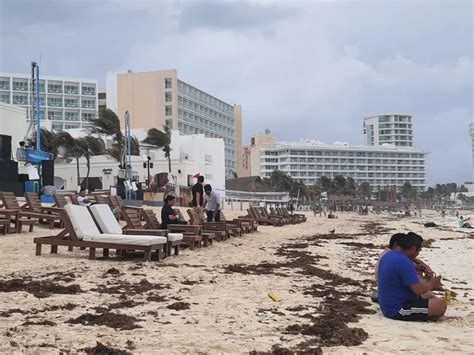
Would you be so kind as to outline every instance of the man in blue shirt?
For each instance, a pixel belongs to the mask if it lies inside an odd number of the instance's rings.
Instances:
[[[419,254],[423,240],[422,237],[414,233],[409,233],[404,238],[400,238],[391,251],[384,255],[380,262],[378,273],[378,290],[379,304],[384,315],[389,318],[408,321],[419,321],[436,320],[443,316],[446,310],[446,304],[444,299],[435,297],[430,291],[440,286],[440,276],[431,278],[428,282],[420,280],[415,268],[413,261]],[[430,298],[425,299],[420,295],[429,295]]]

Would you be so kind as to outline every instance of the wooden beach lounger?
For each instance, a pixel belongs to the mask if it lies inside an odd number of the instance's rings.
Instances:
[[[290,218],[282,216],[275,214],[269,214],[266,208],[264,207],[259,207],[258,210],[261,216],[262,216],[266,218],[275,219],[281,220],[284,225],[289,224],[291,223]]]
[[[195,229],[179,228],[180,227],[191,227],[193,226],[173,224],[175,225],[168,225],[168,233],[180,233],[184,234],[182,242],[187,244],[192,251],[196,247],[200,247],[203,240],[203,237],[197,233]],[[145,221],[145,228],[156,229],[161,229],[161,224],[152,210],[143,210],[143,217]]]
[[[251,217],[256,219],[259,224],[268,225],[279,226],[283,226],[283,222],[279,219],[269,218],[267,218],[261,215],[256,207],[249,207],[251,208],[247,209],[248,212]]]
[[[57,253],[59,246],[68,246],[70,252],[74,247],[89,248],[89,259],[95,259],[96,249],[102,248],[104,257],[109,257],[109,249],[126,250],[137,250],[144,251],[144,261],[150,261],[152,252],[156,251],[159,259],[159,252],[163,250],[167,240],[163,237],[144,235],[103,234],[101,234],[94,221],[87,207],[68,204],[61,212],[61,216],[64,222],[65,229],[55,236],[34,238],[34,242],[36,245],[36,255],[41,255],[42,244],[51,245],[51,253]]]
[[[0,210],[0,215],[4,215],[8,217],[15,225],[15,232],[21,233],[24,225],[29,225],[29,231],[32,232],[35,224],[37,224],[37,221],[48,218],[42,213],[38,213],[26,210],[23,210],[25,205],[21,206],[18,201],[15,195],[11,192],[0,192],[0,199],[2,202],[2,206],[6,209]],[[54,218],[49,217],[49,227],[54,229],[54,221],[60,219],[58,218],[54,219]]]
[[[125,218],[126,224],[123,230],[124,233],[140,234],[157,235],[166,237],[167,239],[166,256],[170,256],[173,249],[174,249],[174,255],[179,255],[179,246],[181,245],[183,238],[183,234],[177,233],[168,233],[168,229],[155,229],[147,228],[143,226],[138,211],[131,209],[123,209],[123,217]]]

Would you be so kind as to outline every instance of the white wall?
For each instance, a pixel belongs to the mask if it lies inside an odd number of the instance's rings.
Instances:
[[[12,153],[15,158],[16,154],[16,150],[19,146],[19,142],[24,140],[25,135],[28,127],[27,120],[27,113],[26,108],[21,107],[2,103],[0,103],[0,134],[12,136]]]
[[[119,73],[113,72],[107,72],[106,75],[106,106],[117,114],[118,105],[117,104],[117,74]]]
[[[178,185],[188,186],[188,175],[194,175],[198,172],[202,175],[212,175],[212,179],[205,181],[218,190],[224,190],[225,184],[224,143],[222,139],[204,137],[204,135],[180,135],[178,131],[172,131],[171,157],[172,165],[172,173],[177,177]],[[102,177],[103,187],[107,188],[117,182],[113,179],[117,174],[118,162],[105,156],[92,157],[90,177]],[[72,161],[71,163],[55,163],[55,176],[65,178],[65,190],[76,190],[77,183],[76,162]],[[146,155],[150,153],[154,165],[149,174],[153,175],[164,172],[168,172],[168,162],[161,149],[149,150],[142,148],[142,154]],[[147,169],[143,167],[143,156],[132,156],[132,169],[138,173],[141,183],[147,179]],[[140,141],[144,139],[146,133],[142,130],[133,130],[132,132]],[[85,159],[80,159],[80,166],[81,178],[85,177],[86,171]],[[103,169],[113,169],[111,175],[104,175]],[[205,163],[206,154],[211,156],[212,163]],[[78,136],[79,130],[69,131],[74,136]]]

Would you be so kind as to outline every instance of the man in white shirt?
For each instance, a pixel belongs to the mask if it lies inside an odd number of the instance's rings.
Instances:
[[[88,200],[86,196],[87,192],[87,190],[85,189],[81,189],[78,197],[77,198],[77,202],[79,206],[85,206],[87,207],[91,205],[92,203]]]
[[[212,188],[209,184],[204,186],[204,203],[203,207],[206,209],[207,217],[207,221],[211,223],[214,219],[215,222],[220,222],[220,196],[216,192],[212,191]]]

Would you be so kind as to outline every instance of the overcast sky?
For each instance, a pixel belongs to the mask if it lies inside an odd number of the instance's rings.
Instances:
[[[276,1],[244,2],[206,1],[172,1],[0,0],[0,71],[28,73],[31,60],[41,61],[41,71],[48,75],[94,78],[105,86],[105,72],[128,69],[142,71],[177,68],[179,78],[231,103],[242,103],[244,112],[244,141],[248,142],[250,135],[268,129],[272,130],[279,140],[316,139],[326,142],[345,141],[354,144],[362,144],[362,119],[368,115],[387,112],[405,112],[413,115],[416,147],[429,150],[429,184],[452,181],[461,182],[471,179],[471,147],[467,124],[473,119],[473,24],[474,10],[472,1]]]

